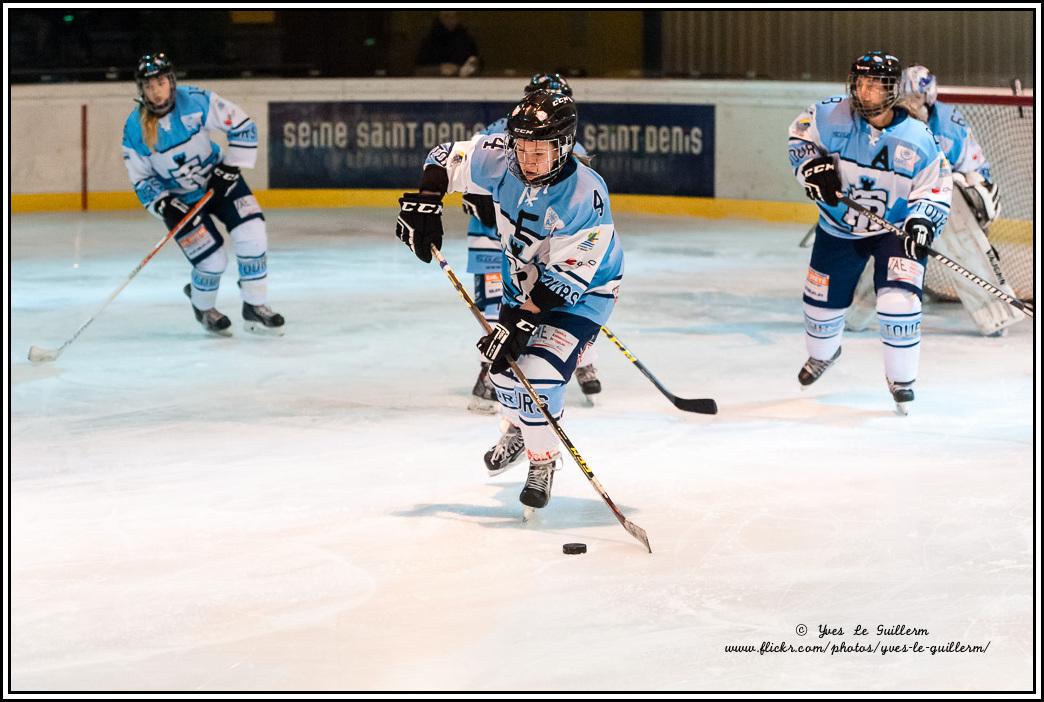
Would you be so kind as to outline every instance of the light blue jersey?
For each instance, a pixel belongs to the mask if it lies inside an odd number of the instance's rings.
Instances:
[[[939,144],[955,172],[962,173],[977,172],[988,182],[993,182],[990,173],[990,166],[981,147],[974,136],[962,113],[953,105],[937,102],[928,109],[929,118],[927,124],[937,138]]]
[[[937,233],[941,232],[949,213],[952,185],[951,166],[927,125],[912,118],[902,108],[895,108],[893,122],[882,129],[875,128],[853,110],[847,97],[838,96],[816,103],[804,111],[790,126],[788,143],[790,164],[797,179],[804,186],[800,170],[808,160],[829,154],[836,154],[839,176],[844,194],[900,228],[911,218],[923,218],[935,223]],[[856,239],[881,234],[883,229],[841,203],[833,207],[817,200],[820,212],[819,225],[824,232],[841,238]]]
[[[141,110],[133,109],[125,123],[122,143],[123,157],[130,180],[143,206],[151,210],[162,197],[172,194],[189,204],[196,202],[204,194],[211,169],[220,162],[233,166],[252,168],[256,162],[258,138],[257,127],[253,120],[234,104],[205,89],[185,86],[176,88],[175,105],[169,113],[158,119],[157,140],[154,148],[147,147],[142,131]],[[227,133],[229,151],[223,155],[221,147],[210,139],[209,130]]]
[[[500,237],[496,227],[485,227],[477,217],[470,217],[467,232],[468,255],[467,272],[481,275],[500,272],[502,265],[501,256]],[[507,130],[507,117],[503,117],[491,123],[476,135],[487,136],[498,134],[504,135]],[[574,144],[573,153],[582,157],[587,157],[587,150],[578,142]]]
[[[623,274],[623,253],[613,224],[607,188],[602,178],[592,169],[573,159],[569,160],[554,183],[542,186],[528,186],[509,172],[505,134],[477,136],[469,141],[438,145],[428,156],[425,165],[437,165],[447,170],[450,192],[489,194],[493,197],[503,258],[501,270],[505,304],[518,307],[525,302],[538,281],[566,301],[555,310],[584,317],[602,325],[607,320],[615,301]]]

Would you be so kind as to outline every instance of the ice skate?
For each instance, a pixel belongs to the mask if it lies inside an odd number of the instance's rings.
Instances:
[[[525,453],[525,444],[520,429],[513,425],[508,424],[508,427],[499,440],[484,456],[485,463],[490,477],[498,475],[509,469]]]
[[[199,309],[192,305],[195,318],[204,328],[207,332],[222,336],[232,336],[231,323],[228,317],[214,308],[204,311]],[[186,284],[183,291],[187,297],[191,300],[191,284]]]
[[[530,463],[529,474],[525,485],[519,496],[520,502],[525,506],[537,509],[545,507],[549,503],[554,472],[557,468],[557,457],[548,461]]]
[[[810,357],[799,372],[798,379],[800,384],[804,387],[812,384],[838,359],[841,354],[840,346],[830,360],[821,360]]]
[[[597,376],[597,371],[593,364],[589,364],[585,366],[576,368],[575,375],[577,381],[580,385],[582,392],[586,395],[593,395],[601,392],[601,383]]]
[[[913,387],[914,381],[904,382],[898,382],[888,381],[889,388],[896,405],[896,412],[900,415],[904,416],[908,415],[910,402],[911,404],[915,398]]]
[[[282,315],[274,312],[267,304],[254,305],[244,302],[242,312],[245,330],[257,334],[281,336],[285,333],[283,328],[285,321]]]
[[[482,414],[495,414],[498,406],[494,388],[488,374],[489,367],[489,363],[482,363],[480,372],[473,388],[467,409],[474,412]]]

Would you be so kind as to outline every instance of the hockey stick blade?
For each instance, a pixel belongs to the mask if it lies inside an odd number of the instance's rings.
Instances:
[[[712,415],[717,414],[718,410],[715,400],[707,398],[693,399],[678,398],[676,397],[672,400],[675,407],[682,411]]]
[[[647,548],[648,553],[652,553],[651,547],[645,530],[632,522],[628,519],[624,518],[621,523],[627,532]]]
[[[28,360],[33,363],[54,362],[58,357],[58,351],[53,349],[47,349],[33,345],[30,348],[28,354]]]

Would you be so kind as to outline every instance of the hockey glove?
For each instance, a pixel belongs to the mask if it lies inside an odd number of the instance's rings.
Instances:
[[[220,163],[212,169],[207,185],[208,189],[213,190],[214,194],[209,206],[218,207],[240,178],[240,168]]]
[[[926,247],[930,246],[935,236],[933,223],[928,220],[920,218],[915,218],[907,221],[905,225],[906,236],[903,241],[906,255],[911,258],[917,260],[927,257],[928,252]]]
[[[823,202],[829,206],[836,206],[839,202],[837,194],[841,189],[841,183],[837,171],[836,163],[832,157],[828,156],[809,160],[801,168],[800,172],[805,185],[806,194],[811,200]]]
[[[492,196],[479,194],[464,194],[462,204],[465,213],[479,220],[484,227],[489,228],[496,228],[496,222],[494,204]]]
[[[396,236],[413,251],[416,256],[425,263],[430,263],[432,257],[431,246],[441,249],[443,239],[442,200],[440,196],[417,193],[405,193],[399,201],[401,207],[396,226]]]
[[[978,182],[967,187],[959,187],[961,192],[975,216],[976,220],[984,230],[997,218],[1001,210],[999,196],[999,189],[997,183],[991,183],[980,178]]]
[[[154,207],[154,211],[161,216],[169,231],[174,229],[185,215],[190,211],[191,206],[173,195],[169,195],[158,201]],[[197,227],[202,223],[203,211],[207,208],[203,208],[183,227],[186,231]],[[213,203],[213,197],[210,202]]]
[[[502,304],[498,322],[486,336],[482,337],[476,345],[485,360],[491,364],[490,373],[502,373],[509,367],[509,361],[516,361],[526,347],[538,323],[539,314]]]

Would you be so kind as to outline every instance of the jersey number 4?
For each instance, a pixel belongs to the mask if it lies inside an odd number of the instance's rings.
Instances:
[[[593,192],[593,207],[597,212],[600,217],[604,216],[604,203],[597,190]]]

